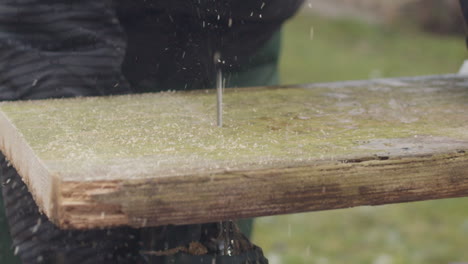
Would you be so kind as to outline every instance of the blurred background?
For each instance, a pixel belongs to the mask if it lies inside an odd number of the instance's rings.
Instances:
[[[283,31],[283,50],[280,69],[283,84],[290,84],[390,77],[456,73],[468,55],[464,40],[466,32],[457,0],[309,0],[298,15],[287,23]],[[349,209],[260,218],[256,219],[253,241],[263,248],[271,264],[283,263],[288,264],[304,263],[319,264],[352,263],[389,264],[437,264],[468,263],[468,199],[463,198],[372,207],[361,207]]]

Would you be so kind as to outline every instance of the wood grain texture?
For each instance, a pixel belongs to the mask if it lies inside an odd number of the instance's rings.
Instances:
[[[225,127],[216,127],[216,99],[213,91],[154,94],[0,103],[0,148],[24,179],[40,207],[55,223],[64,228],[88,228],[127,225],[136,227],[172,224],[187,224],[259,216],[433,199],[468,196],[468,79],[459,75],[439,76],[305,85],[290,87],[227,89],[225,96]]]

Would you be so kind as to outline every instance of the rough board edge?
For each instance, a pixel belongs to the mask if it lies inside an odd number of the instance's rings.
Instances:
[[[106,227],[115,227],[125,225],[130,225],[129,217],[122,210],[122,205],[105,203],[94,200],[93,197],[96,196],[115,193],[119,190],[120,181],[113,180],[109,181],[69,182],[63,183],[57,197],[60,197],[60,202],[58,202],[57,215],[61,217],[55,222],[58,226],[64,229],[86,229]]]
[[[71,228],[84,229],[126,225],[136,227],[155,226],[171,224],[175,225],[214,222],[222,220],[345,208],[367,205],[377,205],[468,196],[468,153],[466,149],[435,155],[405,157],[396,157],[388,160],[368,159],[353,161],[331,162],[327,164],[311,164],[310,166],[246,171],[229,171],[213,174],[187,175],[175,178],[163,178],[125,182],[64,182],[62,196],[67,196],[68,202],[60,205],[65,213],[60,223],[62,228]],[[73,203],[73,196],[78,197],[86,203]]]
[[[54,179],[45,165],[38,157],[27,143],[22,135],[12,123],[9,119],[1,110],[1,103],[0,106],[0,128],[2,129],[2,133],[0,133],[0,150],[4,155],[8,161],[16,170],[26,184],[41,212],[45,213],[53,221],[57,216],[56,207],[54,203],[55,197],[57,193],[58,184]]]

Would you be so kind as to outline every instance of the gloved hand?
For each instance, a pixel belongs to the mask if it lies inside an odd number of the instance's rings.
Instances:
[[[157,232],[162,241],[167,241],[163,244],[153,243],[144,243],[144,248],[148,247],[141,251],[142,255],[148,263],[166,263],[189,264],[195,263],[204,264],[268,264],[268,260],[264,256],[261,248],[254,245],[241,232],[237,226],[233,221],[227,221],[222,223],[215,223],[185,226],[185,228],[192,229],[188,232],[179,232],[181,227],[164,227]],[[179,233],[192,234],[192,240],[187,237],[170,242],[169,237]]]

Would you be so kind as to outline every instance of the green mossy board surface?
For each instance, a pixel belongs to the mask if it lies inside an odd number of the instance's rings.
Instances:
[[[304,85],[291,87],[226,89],[224,99],[225,108],[224,127],[216,127],[216,100],[214,91],[180,92],[167,92],[152,94],[1,103],[0,112],[13,127],[59,185],[66,183],[119,181],[126,182],[195,175],[221,175],[225,172],[248,171],[310,166],[321,164],[333,165],[349,161],[387,160],[454,153],[461,155],[468,150],[468,78],[452,75],[443,76]],[[33,190],[39,203],[41,190]],[[25,178],[34,177],[34,172],[30,172]],[[22,166],[12,158],[14,166]],[[51,194],[58,195],[56,189]],[[0,136],[8,140],[7,135]]]

